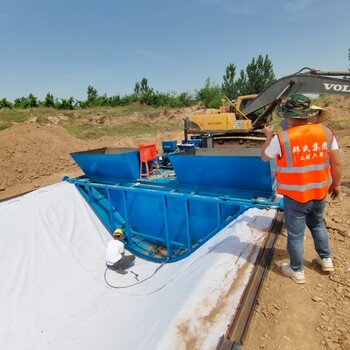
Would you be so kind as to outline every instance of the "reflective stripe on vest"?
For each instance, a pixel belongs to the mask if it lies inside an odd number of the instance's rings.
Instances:
[[[333,137],[331,130],[324,126],[317,124],[311,124],[294,127],[278,133],[279,142],[281,146],[282,156],[277,159],[277,191],[299,202],[304,203],[311,200],[319,199],[323,199],[326,195],[330,185],[329,168],[330,168],[329,159]]]

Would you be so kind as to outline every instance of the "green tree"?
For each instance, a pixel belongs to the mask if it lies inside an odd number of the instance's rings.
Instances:
[[[275,81],[275,76],[273,70],[273,66],[267,54],[264,59],[260,54],[257,59],[253,58],[251,63],[247,66],[246,70],[247,78],[247,94],[256,94],[260,93],[267,87]]]
[[[121,105],[121,99],[119,95],[117,95],[109,97],[109,106],[114,107]]]
[[[27,98],[26,97],[23,97],[19,98],[15,98],[14,101],[14,106],[15,108],[24,109],[29,108],[29,102]]]
[[[54,100],[54,96],[52,94],[48,93],[47,94],[44,101],[43,102],[43,106],[46,107],[54,107],[55,103]]]
[[[141,87],[140,89],[140,84],[141,83],[137,82],[136,81],[134,89],[134,93],[136,96],[140,96],[141,92],[140,94]]]
[[[250,64],[248,64],[245,70],[241,70],[238,78],[235,81],[236,66],[231,63],[226,68],[226,73],[223,77],[222,92],[232,100],[241,95],[257,94],[262,92],[266,88],[275,81],[275,77],[272,63],[267,55],[264,57],[260,54],[257,59],[253,58]]]
[[[144,77],[141,81],[140,86],[140,94],[143,95],[148,94],[154,91],[153,90],[153,89],[148,86],[148,80],[145,78]]]
[[[75,98],[71,97],[67,99],[61,99],[61,102],[58,102],[58,100],[56,100],[54,108],[61,110],[73,110],[74,108],[74,99]]]
[[[240,70],[240,75],[236,82],[236,94],[235,98],[236,98],[241,95],[246,95],[250,94],[248,87],[247,80],[247,76],[244,70]]]
[[[37,97],[35,97],[31,92],[28,97],[28,101],[29,107],[38,107],[38,101]]]
[[[188,92],[183,92],[182,94],[181,92],[177,99],[179,101],[178,105],[181,106],[186,106],[186,107],[190,106],[194,104],[194,100],[190,93],[186,93]]]
[[[30,93],[28,97],[23,97],[14,99],[14,107],[17,108],[25,109],[34,107],[38,107],[38,99],[34,95]]]
[[[0,100],[0,109],[5,108],[11,109],[13,106],[11,102],[10,102],[5,98],[4,98]]]
[[[90,84],[87,89],[87,99],[90,100],[96,99],[98,96],[97,90],[93,87]]]
[[[93,106],[97,106],[98,104],[98,95],[97,91],[93,86],[89,85],[87,89],[87,96],[86,105],[91,107]]]
[[[140,97],[143,95],[150,94],[148,93],[153,92],[153,89],[148,86],[148,80],[145,78],[143,78],[140,83],[138,82],[135,83],[134,92],[135,95],[139,97]]]
[[[226,68],[226,71],[224,76],[223,77],[223,81],[224,81],[221,87],[224,95],[225,95],[231,100],[236,99],[238,95],[237,93],[237,89],[235,81],[236,67],[234,64],[230,63]]]
[[[157,105],[158,103],[156,95],[153,90],[153,89],[148,86],[148,80],[145,78],[143,78],[140,83],[138,81],[135,85],[134,90],[134,95],[136,98],[136,100],[142,103],[149,105]]]
[[[196,91],[196,96],[197,100],[203,101],[207,109],[208,108],[219,108],[221,104],[221,101],[223,97],[223,93],[221,87],[211,82],[210,78],[207,78],[205,82],[205,86],[199,90]]]

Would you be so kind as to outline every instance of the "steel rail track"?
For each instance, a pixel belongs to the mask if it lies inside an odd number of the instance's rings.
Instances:
[[[222,336],[217,346],[216,350],[240,350],[242,345],[244,349],[244,342],[255,307],[266,273],[270,263],[275,242],[278,234],[281,230],[283,221],[283,212],[278,210],[269,230],[269,234],[266,240],[265,244],[258,257],[256,266],[252,276],[241,298],[240,304],[228,329],[225,335]]]

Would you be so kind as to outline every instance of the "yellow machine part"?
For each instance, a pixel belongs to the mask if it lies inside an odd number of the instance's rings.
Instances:
[[[246,130],[251,128],[251,120],[236,120],[236,117],[234,113],[219,113],[215,114],[199,114],[193,115],[188,118],[189,121],[197,125],[201,131],[218,131],[216,130],[225,131],[235,129],[242,129]]]
[[[252,121],[248,119],[246,120],[240,120],[236,121],[233,128],[231,129],[237,129],[248,130],[252,128]]]

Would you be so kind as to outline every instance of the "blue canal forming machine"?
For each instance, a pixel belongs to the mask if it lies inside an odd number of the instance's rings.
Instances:
[[[127,248],[136,255],[157,262],[172,262],[186,257],[247,209],[254,207],[261,208],[271,206],[282,208],[282,201],[276,198],[275,161],[264,163],[260,158],[260,148],[200,148],[200,143],[206,139],[188,141],[186,136],[184,142],[178,146],[176,140],[163,141],[163,149],[160,173],[144,178],[143,174],[148,172],[144,158],[147,148],[104,148],[70,154],[86,175],[73,179],[63,178],[74,184],[106,227],[111,233],[117,228],[121,228],[125,234],[125,243]],[[293,93],[310,93],[350,95],[350,85],[347,79],[334,78],[334,76],[349,76],[350,72],[325,72],[305,67],[296,73],[282,78],[273,83],[257,96],[242,112],[249,118],[256,111],[266,107],[265,111],[252,123],[253,129],[258,128],[267,121],[272,111],[284,98]],[[156,158],[156,150],[152,148],[149,154],[150,168]],[[173,172],[170,177],[169,168]]]
[[[159,173],[154,172],[148,177],[140,176],[140,170],[146,165],[140,162],[140,148],[113,148],[109,147],[86,151],[73,153],[70,155],[83,171],[84,175],[73,179],[67,177],[63,180],[73,183],[111,234],[117,228],[121,228],[124,232],[126,248],[137,256],[156,262],[171,262],[179,260],[189,255],[223,228],[249,208],[281,207],[281,203],[276,197],[275,162],[263,162],[260,158],[260,148],[207,148],[180,147],[180,151],[173,149],[167,153],[167,165],[165,170],[161,168]],[[171,143],[163,140],[163,149],[167,150]],[[152,161],[151,167],[156,163]]]

